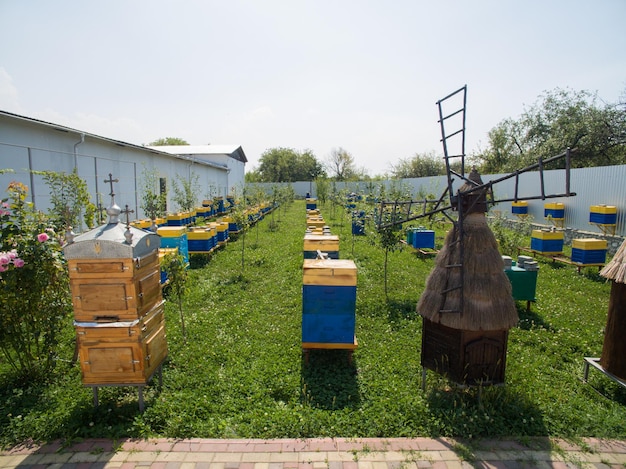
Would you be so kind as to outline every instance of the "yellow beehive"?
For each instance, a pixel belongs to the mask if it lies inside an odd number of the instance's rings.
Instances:
[[[162,237],[167,238],[171,237],[176,238],[183,236],[187,232],[187,228],[184,226],[164,226],[162,227],[158,227],[157,234]]]
[[[325,222],[323,218],[321,217],[307,217],[306,224],[309,227],[323,228],[324,225],[325,227]]]
[[[209,239],[213,236],[211,233],[211,229],[203,228],[197,229],[199,228],[196,228],[192,230],[187,232],[187,236],[188,240],[205,240]]]
[[[324,252],[329,251],[339,251],[339,235],[330,235],[308,234],[304,235],[304,251],[314,251],[319,250]]]
[[[532,238],[544,240],[564,240],[564,233],[561,231],[554,231],[536,230],[532,230]]]
[[[607,250],[607,241],[605,240],[590,238],[584,239],[576,239],[572,240],[572,249],[591,250]]]
[[[617,212],[617,208],[616,206],[604,205],[593,205],[591,206],[590,207],[590,212],[604,214],[616,214]]]
[[[141,229],[148,229],[152,226],[152,221],[149,219],[140,219],[142,220],[137,220],[131,224],[134,226]]]
[[[357,269],[355,264],[352,260],[344,259],[305,259],[303,266],[303,285],[321,285],[344,286],[357,286]]]

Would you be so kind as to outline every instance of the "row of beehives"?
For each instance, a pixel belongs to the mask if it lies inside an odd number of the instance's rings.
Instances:
[[[226,205],[221,197],[215,200],[204,200],[201,207],[198,207],[191,211],[183,211],[169,214],[164,217],[159,217],[154,220],[148,219],[140,219],[132,222],[132,226],[143,229],[155,229],[154,226],[158,227],[171,226],[188,226],[196,224],[201,220],[208,220],[224,216],[231,212],[236,205],[234,198],[228,195]],[[249,222],[253,223],[257,221],[274,208],[269,202],[263,202],[255,206],[244,209]],[[230,232],[238,232],[240,228],[231,220]]]
[[[316,206],[315,199],[308,198],[307,202],[306,231],[304,237],[303,287],[302,294],[302,346],[305,351],[316,348],[327,349],[352,349],[356,348],[355,325],[357,270],[354,261],[339,258],[339,236],[333,235]]]
[[[231,234],[238,234],[242,228],[234,219],[233,215],[226,215],[215,219],[215,221],[206,221],[199,225],[177,225],[159,226],[156,231],[161,238],[161,247],[159,251],[161,258],[176,251],[183,256],[184,262],[189,264],[189,254],[209,254],[228,242]],[[273,208],[268,202],[246,209],[244,215],[248,217],[249,226],[261,221]],[[167,282],[166,272],[161,271],[161,283]]]
[[[590,206],[589,219],[589,223],[600,225],[615,225],[617,220],[617,206],[600,204]],[[565,205],[562,203],[544,203],[544,217],[553,220],[563,220],[565,217]],[[512,204],[512,214],[519,216],[523,216],[528,215],[528,211],[529,205],[527,201],[514,201]]]
[[[227,196],[226,202],[222,196],[209,200],[203,200],[201,206],[189,211],[182,211],[170,213],[163,217],[159,217],[154,220],[149,219],[142,219],[134,221],[132,225],[138,228],[145,229],[152,229],[154,224],[158,227],[167,226],[187,226],[196,223],[199,218],[207,219],[225,215],[231,211],[235,206],[235,200],[233,196]]]
[[[572,248],[571,261],[581,265],[591,265],[604,264],[606,260],[607,250],[607,241],[603,239],[588,238],[572,239]],[[531,251],[544,255],[551,256],[563,255],[564,237],[564,232],[555,230],[533,230],[531,234]]]

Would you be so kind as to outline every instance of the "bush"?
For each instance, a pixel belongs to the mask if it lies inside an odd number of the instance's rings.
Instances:
[[[43,375],[53,367],[57,337],[61,322],[71,309],[67,270],[64,265],[61,247],[56,235],[49,226],[47,217],[33,209],[31,204],[26,202],[27,186],[13,181],[7,189],[9,197],[3,200],[0,212],[0,302],[0,349],[6,361],[17,374],[24,378]]]

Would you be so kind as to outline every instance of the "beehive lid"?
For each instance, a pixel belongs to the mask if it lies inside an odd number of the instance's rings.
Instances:
[[[324,285],[347,286],[356,286],[357,282],[357,269],[355,264],[352,260],[344,259],[305,259],[303,267],[303,284],[308,285]]]
[[[155,234],[129,226],[128,228],[121,223],[103,225],[75,237],[73,243],[67,244],[64,248],[64,254],[67,259],[92,258],[131,258],[144,257],[160,247],[160,237]],[[126,239],[127,229],[132,236],[129,244]]]
[[[90,258],[94,259],[123,258],[139,258],[149,255],[160,247],[160,237],[154,233],[146,231],[130,226],[128,217],[132,210],[127,209],[123,211],[116,205],[113,192],[111,192],[111,205],[107,208],[108,222],[82,234],[68,238],[68,243],[63,247],[65,258],[70,259]],[[123,213],[127,216],[126,224],[119,222],[119,216]],[[110,180],[111,184],[116,181],[109,174]]]

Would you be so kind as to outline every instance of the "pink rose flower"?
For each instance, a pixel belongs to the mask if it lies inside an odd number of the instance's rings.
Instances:
[[[39,233],[41,234],[37,235],[37,240],[42,243],[50,239],[47,233]]]
[[[24,266],[25,262],[24,260],[20,258],[17,258],[13,260],[13,263],[16,268],[20,268]]]
[[[10,263],[11,261],[11,259],[7,253],[0,253],[0,265],[6,265]]]

